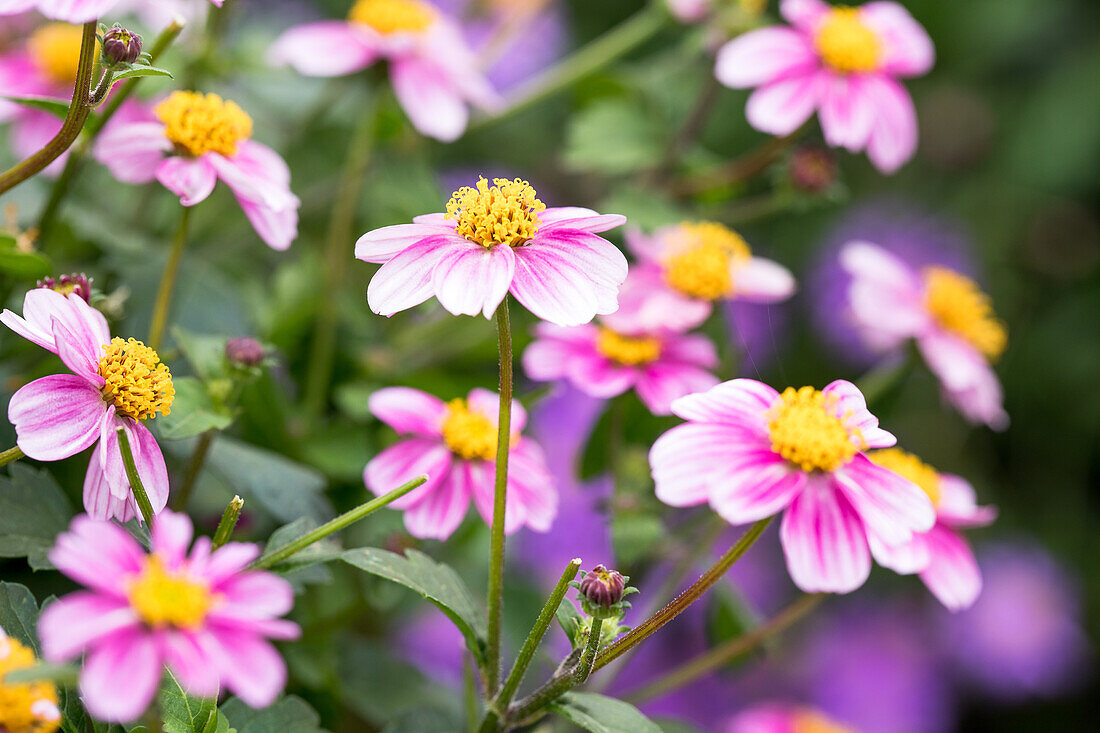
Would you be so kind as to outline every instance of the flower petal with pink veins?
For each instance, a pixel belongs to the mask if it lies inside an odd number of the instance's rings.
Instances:
[[[407,387],[388,387],[374,391],[368,399],[368,408],[374,416],[388,425],[400,434],[412,434],[427,437],[440,437],[442,423],[448,411],[442,400],[423,391]]]
[[[421,59],[411,56],[392,61],[390,68],[391,81],[396,97],[415,128],[423,134],[444,142],[452,142],[460,137],[465,131],[469,115],[465,101],[445,70]]]
[[[261,203],[257,203],[238,196],[238,202],[253,228],[264,243],[276,251],[286,251],[297,237],[299,216],[297,206],[280,209],[274,209]]]
[[[362,261],[381,264],[387,262],[403,250],[425,238],[435,235],[454,234],[454,226],[418,223],[402,224],[383,227],[367,232],[358,239],[355,246],[355,257]],[[457,235],[454,235],[456,240],[463,239]],[[419,220],[425,217],[414,217]]]
[[[865,81],[865,93],[870,95],[876,110],[876,119],[867,149],[869,159],[882,172],[888,174],[893,173],[911,158],[916,151],[918,139],[918,124],[916,111],[908,91],[898,81],[877,75],[868,77]]]
[[[248,620],[279,617],[290,611],[294,603],[293,587],[284,579],[271,573],[263,572],[243,572],[230,577],[216,587],[222,601],[211,612],[212,617],[220,619]]]
[[[427,237],[405,248],[382,266],[371,279],[367,291],[368,305],[374,312],[388,317],[398,312],[421,304],[433,295],[431,280],[432,271],[441,257],[453,248],[464,246],[465,240],[452,234]]]
[[[107,596],[91,591],[77,591],[51,603],[43,610],[38,622],[38,634],[42,642],[43,657],[53,663],[63,663],[80,656],[84,650],[94,645],[104,637],[126,628],[139,626],[139,621],[128,601],[122,598]]]
[[[95,448],[90,458],[83,487],[83,505],[87,513],[93,518],[103,521],[114,518],[124,523],[140,515],[133,496],[121,498],[114,496],[103,470],[101,454],[104,446],[100,442]]]
[[[414,504],[404,511],[403,518],[406,529],[415,537],[443,540],[447,539],[461,523],[469,507],[470,495],[470,482],[468,478],[468,461],[457,460],[452,463],[449,473],[429,492],[425,494]]]
[[[89,713],[96,718],[114,722],[125,722],[137,720],[152,702],[161,678],[163,658],[151,634],[142,629],[118,631],[102,641],[87,654],[80,677],[80,689],[82,700]]]
[[[643,367],[636,380],[635,387],[638,396],[650,411],[657,415],[670,415],[672,402],[686,395],[704,391],[719,384],[718,378],[704,369],[688,364],[660,361]]]
[[[896,2],[874,1],[860,6],[860,19],[877,34],[884,54],[878,68],[883,73],[901,76],[917,76],[927,73],[935,63],[935,50],[932,42],[924,27],[913,18],[905,7]]]
[[[99,438],[99,428],[106,409],[100,393],[83,378],[75,375],[60,374],[43,377],[20,388],[9,401],[8,418],[15,428],[19,447],[28,456],[36,460],[53,461],[69,457],[91,446]]]
[[[369,461],[364,470],[364,481],[367,488],[379,497],[422,474],[428,474],[427,482],[388,505],[394,509],[403,509],[412,506],[434,490],[448,475],[452,461],[452,454],[439,439],[415,438],[401,441],[385,449]]]
[[[80,377],[93,388],[97,391],[105,385],[105,378],[99,374],[99,362],[104,352],[101,347],[96,347],[87,342],[82,344],[80,339],[69,331],[61,322],[55,319],[53,323],[54,341],[57,347],[57,353],[62,362],[76,375]]]
[[[800,30],[807,32],[812,32],[816,30],[817,25],[821,18],[831,10],[830,5],[822,0],[781,0],[779,8],[782,17]]]
[[[914,483],[889,470],[873,463],[862,454],[858,452],[849,463],[835,470],[832,475],[838,488],[846,497],[870,531],[886,544],[895,545],[909,542],[914,533],[927,532],[935,524],[935,511],[927,495]]]
[[[616,214],[600,214],[590,209],[579,207],[551,207],[539,213],[540,232],[559,227],[579,230],[591,233],[600,233],[624,225],[627,217]]]
[[[172,143],[166,138],[164,124],[156,120],[141,122],[107,125],[97,138],[93,151],[95,159],[105,166],[114,178],[127,184],[145,184],[155,179],[158,166],[172,148]]]
[[[515,257],[511,246],[497,245],[489,249],[468,241],[464,246],[451,248],[439,259],[432,272],[432,287],[441,305],[452,314],[476,316],[480,313],[491,319],[498,306],[507,294],[515,269]]]
[[[767,447],[750,438],[746,439],[745,433],[736,427],[725,425],[687,423],[673,428],[659,437],[650,450],[649,457],[657,498],[670,506],[692,506],[710,500],[716,478],[728,475],[731,465],[741,456],[747,461],[770,462],[770,450],[765,456],[762,450]]]
[[[589,395],[603,399],[607,399],[624,393],[636,384],[639,374],[638,368],[618,364],[597,353],[593,344],[592,351],[583,355],[575,355],[564,364],[566,376],[574,386]]]
[[[853,441],[861,448],[884,448],[894,446],[897,441],[895,436],[879,427],[879,420],[867,409],[865,396],[854,384],[845,380],[836,380],[821,390],[828,400],[836,400],[831,403],[832,413],[844,423],[849,432],[854,432]]]
[[[738,525],[759,520],[777,514],[790,505],[806,485],[807,478],[805,473],[795,469],[769,450],[759,450],[733,460],[737,463],[740,470],[730,470],[727,475],[714,481],[710,496],[711,507],[721,516],[733,525]]]
[[[763,258],[753,257],[746,262],[732,264],[732,274],[735,298],[756,303],[773,303],[785,300],[795,293],[796,287],[795,279],[789,270],[776,262]]]
[[[687,396],[675,401],[672,406],[673,413],[686,420],[720,423],[735,426],[757,434],[767,442],[767,414],[779,399],[779,393],[768,385],[753,379],[740,378],[724,382],[702,393]]]
[[[189,158],[174,156],[165,159],[158,164],[155,173],[157,180],[180,198],[180,203],[184,206],[191,207],[204,200],[212,193],[217,181],[217,173],[207,157]]]
[[[158,643],[164,656],[164,663],[176,677],[182,688],[190,695],[198,697],[216,697],[219,691],[221,679],[218,670],[215,637],[205,629],[196,633],[174,629],[168,629],[158,637]]]
[[[577,230],[558,228],[537,235],[530,243],[516,249],[516,270],[510,290],[520,303],[539,318],[561,326],[573,326],[588,323],[595,315],[614,312],[618,307],[617,296],[619,287],[627,275],[627,260],[615,246],[595,235]]]
[[[778,136],[785,136],[791,134],[810,118],[818,104],[824,82],[829,76],[823,72],[814,72],[782,79],[759,87],[750,95],[746,107],[746,118],[753,127],[761,131]]]
[[[158,519],[151,533],[151,552],[159,557],[169,569],[177,569],[186,557],[194,535],[192,521],[185,515],[168,512]]]
[[[722,46],[717,55],[714,75],[723,85],[734,88],[749,88],[772,82],[789,75],[799,75],[811,72],[819,65],[818,57],[809,40],[804,34],[790,28],[775,26],[751,31],[739,36]]]
[[[938,524],[926,537],[931,551],[931,562],[920,574],[920,578],[940,602],[951,611],[956,612],[968,608],[977,600],[982,588],[982,576],[969,543],[960,533]]]
[[[128,434],[138,474],[146,490],[154,514],[159,514],[166,506],[169,493],[169,483],[167,471],[162,452],[154,436],[142,423],[125,418],[116,417],[117,424],[124,424]]]
[[[845,593],[855,590],[865,582],[870,573],[871,558],[863,525],[859,516],[840,492],[836,491],[827,479],[814,477],[795,499],[784,515],[780,529],[780,538],[792,580],[802,591]]]
[[[290,173],[287,165],[281,156],[269,147],[251,140],[238,143],[236,155],[226,157],[213,153],[204,156],[220,177],[233,191],[238,199],[260,204],[275,211],[298,208],[300,201],[290,189]]]
[[[843,147],[853,152],[864,149],[868,143],[876,117],[876,110],[872,96],[866,92],[864,76],[832,75],[822,85],[819,115],[822,130],[827,144],[834,147]]]
[[[88,354],[102,354],[102,346],[111,340],[109,328],[102,313],[86,303],[79,295],[73,294],[66,296],[47,288],[35,288],[25,292],[22,317],[7,309],[0,313],[0,321],[21,336],[56,354],[57,350],[52,322],[59,321],[74,338],[75,347]]]
[[[341,76],[359,71],[369,66],[377,60],[379,54],[371,42],[371,34],[364,33],[347,21],[321,21],[292,27],[279,36],[268,50],[266,57],[268,63],[275,66],[289,65],[302,75],[320,77]]]
[[[78,583],[119,598],[125,598],[126,583],[129,577],[140,571],[146,554],[135,540],[122,528],[112,523],[99,521],[87,516],[78,516],[72,522],[69,530],[58,537],[48,556],[51,562],[57,569]]]
[[[955,528],[963,528],[989,526],[996,518],[999,512],[995,506],[981,506],[977,504],[976,493],[972,485],[960,476],[949,474],[940,474],[940,491],[936,509],[939,522]]]
[[[931,560],[931,554],[926,535],[916,533],[909,542],[892,546],[880,541],[873,532],[868,532],[869,545],[875,561],[880,565],[890,569],[897,573],[905,575],[917,573],[925,569]]]
[[[42,14],[50,19],[64,21],[75,24],[81,24],[90,22],[102,17],[116,4],[117,0],[39,0],[37,8]]]
[[[258,709],[266,707],[273,702],[286,684],[286,667],[283,659],[272,644],[254,634],[243,633],[235,630],[215,631],[220,653],[219,666],[222,679],[226,686],[250,707]]]

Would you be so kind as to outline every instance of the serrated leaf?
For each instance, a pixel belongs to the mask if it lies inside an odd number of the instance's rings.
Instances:
[[[50,273],[52,269],[51,260],[39,252],[31,252],[20,250],[14,237],[6,234],[0,234],[0,272],[17,279],[32,279],[44,277]]]
[[[57,536],[66,529],[74,513],[71,504],[51,474],[44,469],[37,469],[18,463],[12,463],[9,468],[10,477],[0,476],[0,557],[26,557],[29,564],[35,570],[53,568],[46,556]]]
[[[571,692],[564,695],[557,701],[551,704],[548,709],[591,733],[662,733],[661,729],[632,705],[617,699],[592,693]]]
[[[319,714],[307,703],[297,696],[285,696],[270,706],[259,710],[251,708],[236,697],[230,699],[222,706],[221,710],[236,733],[321,733]]]
[[[114,82],[116,82],[132,78],[145,77],[151,76],[169,78],[173,78],[172,74],[165,69],[149,66],[135,66],[114,76]]]
[[[216,721],[217,713],[216,699],[200,698],[189,695],[183,690],[174,674],[166,668],[159,696],[159,703],[163,720],[163,729],[165,733],[206,733],[206,727],[213,717]]]
[[[31,95],[15,96],[17,95],[2,95],[2,98],[15,103],[44,111],[52,114],[62,119],[67,117],[70,105],[68,101],[60,100],[55,98]]]
[[[210,430],[223,430],[233,423],[233,417],[218,410],[202,382],[192,377],[174,378],[175,397],[169,414],[159,417],[156,422],[157,430],[160,437],[171,440],[177,440],[195,436]]]
[[[40,652],[35,629],[39,613],[38,605],[35,598],[29,589],[22,585],[8,582],[0,582],[0,627],[8,635],[33,649],[37,656]]]
[[[478,607],[469,591],[454,569],[415,550],[408,550],[405,557],[378,548],[362,548],[347,551],[341,556],[344,561],[364,571],[390,580],[410,588],[440,608],[456,625],[464,636],[467,646],[479,663],[484,660],[484,646],[487,629],[483,613]]]

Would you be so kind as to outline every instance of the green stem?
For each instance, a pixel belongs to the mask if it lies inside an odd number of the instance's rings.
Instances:
[[[715,584],[728,570],[756,541],[772,521],[772,517],[768,517],[753,524],[726,553],[693,584],[652,616],[601,652],[595,662],[594,669],[598,670],[610,663],[654,633],[686,609]]]
[[[158,290],[151,322],[148,346],[154,350],[159,349],[168,318],[174,288],[180,262],[187,236],[191,207],[183,207],[180,222],[169,254]]]
[[[544,708],[569,690],[585,682],[593,670],[593,663],[597,656],[597,651],[601,640],[603,619],[593,618],[590,632],[582,655],[575,668],[556,675],[544,685],[516,704],[508,712],[509,723],[519,726],[528,724],[541,715]]]
[[[212,543],[213,550],[220,547],[229,541],[236,526],[239,520],[240,514],[243,508],[244,501],[239,495],[235,495],[226,508],[215,532]]]
[[[153,526],[154,512],[145,488],[138,473],[126,430],[120,426],[116,431],[118,444],[128,481],[142,517],[151,532]]]
[[[479,728],[478,721],[478,700],[475,675],[476,674],[474,662],[469,654],[463,654],[463,697],[466,722],[466,728],[469,733],[477,733]]]
[[[180,512],[185,510],[214,438],[217,434],[217,430],[212,429],[206,431],[199,436],[187,465],[180,487],[175,493],[172,500],[172,509]]]
[[[720,668],[729,662],[761,645],[777,634],[781,633],[799,621],[819,605],[824,598],[825,594],[810,594],[801,597],[781,611],[772,619],[741,636],[730,639],[705,653],[675,668],[662,677],[628,695],[627,700],[636,704],[660,697]]]
[[[496,311],[499,360],[499,403],[493,515],[492,519],[488,592],[488,626],[486,684],[487,697],[496,694],[501,672],[501,627],[503,596],[503,577],[505,546],[504,526],[505,522],[508,465],[511,431],[511,415],[513,380],[513,359],[509,312],[509,295],[505,296]]]
[[[83,25],[81,46],[73,95],[66,118],[60,131],[40,150],[0,175],[0,195],[43,170],[70,147],[80,133],[90,113],[88,103],[95,60],[96,36],[98,21],[93,20]]]
[[[297,539],[277,549],[267,553],[253,562],[249,567],[253,569],[266,569],[286,560],[302,550],[326,537],[351,525],[387,505],[425,483],[428,479],[427,475],[422,475],[385,494],[359,506],[345,513]]]
[[[13,446],[13,447],[3,451],[0,455],[0,467],[1,467],[20,459],[26,456],[18,446]]]
[[[583,684],[593,670],[593,664],[597,654],[601,640],[603,619],[594,616],[586,647],[578,666],[573,673],[573,681],[575,685]]]

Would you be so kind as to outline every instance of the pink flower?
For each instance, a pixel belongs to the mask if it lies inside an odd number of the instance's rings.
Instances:
[[[431,395],[409,387],[384,388],[372,394],[368,404],[373,414],[407,439],[387,448],[369,462],[364,471],[365,486],[379,496],[423,473],[430,477],[425,484],[389,505],[403,511],[405,525],[413,536],[443,540],[450,536],[463,520],[472,499],[487,524],[492,522],[499,395],[484,389],[473,389],[466,399],[456,399],[446,403]],[[531,439],[520,435],[526,423],[526,412],[519,402],[513,401],[512,408],[505,532],[512,533],[525,525],[538,532],[548,531],[556,514],[558,498],[540,447]]]
[[[102,18],[115,6],[118,0],[0,0],[0,16],[19,13],[34,10],[51,19],[73,23],[85,23]],[[215,7],[221,7],[225,0],[209,0]],[[144,0],[152,4],[163,0]]]
[[[661,436],[651,449],[650,458],[658,498],[675,507],[706,503],[734,525],[757,521],[785,510],[779,534],[792,580],[805,591],[850,592],[867,579],[871,564],[869,540],[893,547],[910,542],[916,532],[928,532],[933,526],[936,514],[926,494],[913,482],[874,464],[861,451],[894,445],[894,436],[878,427],[878,421],[867,409],[863,394],[849,382],[838,379],[820,391],[807,387],[786,389],[782,394],[756,380],[734,379],[704,392],[675,400],[672,412],[688,421]]]
[[[252,120],[239,106],[214,94],[176,91],[149,110],[137,103],[127,105],[106,126],[96,142],[93,155],[121,182],[141,185],[155,179],[179,197],[183,206],[192,206],[207,199],[219,178],[229,186],[257,234],[273,249],[286,250],[297,236],[299,199],[290,190],[290,171],[281,157],[269,147],[251,140]]]
[[[925,361],[938,378],[946,398],[971,422],[986,424],[996,430],[1006,429],[1009,419],[1002,406],[1003,396],[1001,386],[990,365],[1004,350],[1007,344],[1007,332],[1003,323],[996,318],[989,299],[971,279],[946,267],[930,266],[918,271],[877,245],[858,241],[847,244],[840,254],[841,265],[853,276],[849,294],[850,316],[869,347],[884,352],[894,350],[913,338]]]
[[[662,328],[680,331],[691,329],[703,323],[710,316],[715,301],[732,299],[758,303],[773,303],[787,299],[795,292],[795,279],[787,269],[771,260],[753,256],[744,238],[723,225],[712,222],[685,223],[660,229],[648,236],[634,230],[627,230],[626,243],[639,262],[632,270],[620,294],[621,310],[614,315],[616,329],[638,331]]]
[[[897,448],[871,452],[868,456],[873,462],[917,484],[928,496],[936,510],[936,524],[929,533],[916,535],[910,543],[890,548],[872,540],[871,548],[877,563],[904,574],[917,572],[925,584],[941,603],[951,611],[959,611],[970,607],[977,600],[982,588],[981,574],[970,545],[959,530],[990,525],[998,514],[995,507],[977,505],[975,491],[971,484],[959,476],[938,472],[915,456]]]
[[[388,60],[391,84],[399,102],[414,125],[421,133],[445,142],[456,140],[466,130],[469,103],[489,110],[499,105],[499,100],[478,68],[478,64],[457,26],[437,9],[422,0],[358,0],[351,8],[347,20],[314,22],[291,28],[276,40],[268,52],[268,60],[274,65],[290,65],[302,74],[321,77],[340,76],[360,71],[380,60]]]
[[[854,733],[854,729],[833,720],[818,710],[808,707],[777,703],[762,703],[742,712],[729,721],[724,729],[724,733]]]
[[[98,519],[117,518],[123,522],[138,515],[119,449],[116,429],[125,428],[138,471],[155,513],[164,508],[170,489],[165,462],[156,440],[141,421],[169,411],[175,395],[168,367],[160,363],[156,352],[135,340],[112,339],[105,318],[77,293],[66,295],[41,287],[25,293],[23,318],[6,309],[0,315],[0,322],[27,339],[59,356],[72,373],[51,375],[36,380],[19,389],[11,398],[7,415],[16,429],[18,446],[28,457],[43,461],[63,460],[96,444],[86,474],[82,498],[87,512]]]
[[[414,223],[389,226],[366,233],[357,242],[354,256],[367,262],[384,263],[371,280],[366,294],[372,311],[386,316],[416,306],[434,295],[445,309],[454,314],[491,316],[508,292],[539,318],[565,327],[589,322],[597,314],[613,313],[618,307],[618,290],[627,275],[627,260],[615,246],[595,234],[626,223],[621,215],[601,215],[589,209],[576,207],[546,208],[526,181],[495,178],[492,186],[482,177],[475,188],[463,187],[453,193],[445,212],[414,217]]]
[[[248,570],[246,566],[260,554],[259,546],[232,542],[212,551],[210,538],[200,537],[191,546],[193,527],[188,516],[166,511],[157,516],[148,553],[123,528],[85,516],[75,517],[68,531],[60,535],[48,558],[60,571],[88,589],[69,594],[45,608],[37,626],[46,659],[59,664],[85,655],[79,686],[84,703],[93,717],[119,722],[136,720],[153,700],[166,665],[189,694],[214,698],[223,684],[250,706],[259,709],[272,703],[286,683],[286,664],[267,638],[294,639],[300,634],[297,624],[278,618],[293,607],[293,592],[289,583],[272,573]]]
[[[782,0],[779,10],[792,27],[769,27],[749,32],[727,43],[718,54],[715,73],[719,81],[732,88],[756,88],[747,103],[746,116],[751,125],[766,133],[783,136],[794,132],[817,110],[827,144],[855,151],[866,149],[870,160],[883,172],[892,173],[913,155],[917,142],[917,117],[911,98],[896,78],[924,75],[934,64],[934,49],[928,35],[901,4],[876,0],[858,7],[832,6],[820,0]]]
[[[671,415],[671,404],[677,398],[711,388],[720,381],[707,370],[718,367],[718,358],[713,344],[704,336],[658,331],[650,333],[624,334],[603,325],[588,324],[575,327],[563,327],[540,323],[536,328],[536,339],[523,354],[523,365],[529,377],[539,381],[566,379],[576,388],[594,397],[608,400],[633,388],[649,410],[658,415]]]

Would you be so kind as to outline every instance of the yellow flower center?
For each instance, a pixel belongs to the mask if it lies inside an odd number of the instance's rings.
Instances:
[[[57,713],[58,694],[55,685],[46,681],[10,684],[3,682],[4,676],[16,670],[32,667],[36,662],[34,651],[12,637],[3,637],[0,630],[0,730],[10,733],[51,733],[59,728],[60,718],[48,713]]]
[[[497,445],[497,430],[489,418],[482,413],[471,409],[466,400],[459,398],[450,401],[447,405],[447,413],[444,419],[442,431],[445,444],[455,454],[467,460],[495,460]]]
[[[181,572],[172,572],[166,569],[162,561],[156,555],[150,555],[145,558],[142,570],[130,583],[127,596],[131,606],[143,621],[153,627],[172,627],[186,629],[195,629],[201,625],[215,599],[206,584],[196,580]]]
[[[248,139],[252,133],[252,121],[248,114],[232,101],[223,100],[219,95],[195,92],[175,91],[155,107],[154,112],[165,125],[165,134],[181,153],[197,157],[211,151],[229,157],[236,153],[238,143]]]
[[[676,236],[682,237],[688,245],[665,261],[665,280],[672,288],[689,297],[712,300],[730,296],[734,287],[731,267],[735,262],[747,260],[751,255],[750,249],[742,237],[722,224],[712,222],[682,223]]]
[[[925,289],[924,306],[943,328],[956,334],[971,344],[991,361],[997,359],[1007,346],[1007,331],[1004,323],[995,317],[990,299],[973,280],[948,268],[933,266],[925,269],[923,273]]]
[[[117,412],[137,420],[143,420],[155,417],[158,412],[168,415],[175,395],[172,379],[168,366],[160,362],[156,351],[148,347],[142,342],[132,338],[126,341],[115,336],[111,342],[103,347],[105,352],[99,363],[99,374],[106,380],[102,390],[104,398],[115,406]]]
[[[600,327],[596,342],[596,347],[599,353],[611,360],[620,364],[634,366],[650,363],[657,360],[661,353],[661,340],[651,336],[632,336],[621,334],[605,327]]]
[[[460,235],[487,248],[500,244],[507,244],[513,247],[521,245],[533,237],[539,228],[538,214],[546,208],[528,182],[518,178],[513,180],[494,178],[492,187],[484,177],[480,177],[475,187],[463,187],[454,192],[447,205],[445,217],[456,221],[456,230]]]
[[[921,488],[929,498],[933,505],[938,505],[941,496],[940,485],[940,475],[935,469],[922,461],[916,456],[899,448],[889,448],[870,452],[867,457],[875,463],[911,481]]]
[[[808,386],[797,389],[789,386],[781,395],[781,400],[769,412],[768,426],[772,449],[789,462],[806,471],[833,471],[851,460],[857,451],[857,447],[851,440],[851,435],[842,420],[835,415],[833,402],[824,393]]]
[[[854,733],[852,728],[840,724],[815,711],[801,711],[795,714],[792,727],[793,733]]]
[[[827,18],[820,24],[815,37],[815,46],[824,63],[836,71],[846,73],[870,72],[877,68],[881,54],[881,43],[876,33],[862,21],[859,8],[845,7],[835,7],[829,11]]]
[[[32,60],[42,73],[58,84],[72,84],[77,77],[82,36],[82,30],[79,26],[62,23],[48,23],[35,30],[30,36],[27,42],[27,49]]]
[[[350,22],[369,26],[379,33],[388,34],[399,32],[421,32],[430,25],[434,17],[431,7],[417,0],[358,0],[349,12],[348,18]]]

